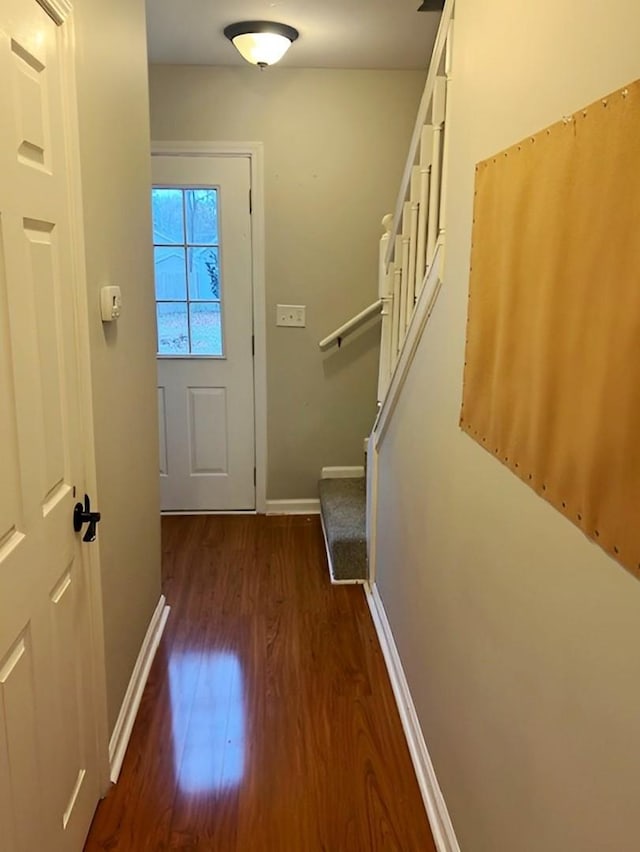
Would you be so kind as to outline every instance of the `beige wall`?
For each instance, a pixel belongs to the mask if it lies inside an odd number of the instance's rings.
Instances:
[[[104,612],[109,724],[112,731],[147,626],[160,595],[160,557],[154,307],[151,252],[149,139],[144,0],[78,0],[76,7],[77,72],[90,331],[91,359],[99,508],[102,514],[99,534]],[[99,287],[113,283],[122,287],[123,313],[118,325],[102,326],[99,314]]]
[[[463,852],[631,852],[639,848],[638,780],[640,776],[640,584],[561,516],[459,430],[473,190],[474,163],[639,76],[640,12],[636,0],[577,4],[564,0],[544,0],[530,5],[505,0],[457,0],[447,227],[447,256],[444,285],[380,456],[379,587],[398,645],[426,738]]]
[[[275,499],[314,497],[322,465],[361,465],[363,438],[370,432],[375,411],[379,330],[375,325],[343,345],[342,350],[323,355],[316,346],[320,339],[377,297],[377,250],[382,215],[392,209],[425,74],[414,71],[269,70],[167,66],[150,67],[152,137],[156,140],[263,141],[265,150],[266,281],[268,399],[268,498]],[[307,305],[306,329],[275,328],[276,303]]]

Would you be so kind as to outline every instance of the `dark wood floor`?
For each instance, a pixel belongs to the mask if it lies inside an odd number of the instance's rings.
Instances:
[[[136,852],[170,849],[230,852],[435,852],[384,663],[361,587],[330,585],[318,518],[295,517],[212,516],[163,519],[163,587],[172,611],[147,684],[119,782],[98,808],[85,849]]]

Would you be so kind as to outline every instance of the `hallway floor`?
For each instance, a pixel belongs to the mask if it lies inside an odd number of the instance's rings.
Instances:
[[[196,516],[163,518],[163,590],[172,609],[142,701],[119,781],[98,808],[85,849],[125,852],[172,849],[227,852],[436,852],[379,646],[361,586],[330,586],[318,517]]]

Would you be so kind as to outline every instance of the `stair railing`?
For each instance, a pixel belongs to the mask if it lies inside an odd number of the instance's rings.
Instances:
[[[319,347],[323,350],[335,343],[340,347],[343,338],[345,337],[367,320],[373,316],[380,313],[382,305],[382,300],[378,299],[373,303],[346,322],[329,335],[319,342]]]
[[[395,213],[386,215],[382,222],[384,230],[379,247],[378,299],[322,340],[319,345],[324,350],[336,342],[339,346],[343,339],[363,322],[378,314],[381,318],[381,341],[377,399],[380,408],[387,394],[423,289],[432,272],[436,272],[435,263],[441,267],[445,233],[444,185],[446,180],[446,146],[447,92],[451,77],[454,0],[445,0],[397,201]]]
[[[446,179],[446,145],[447,91],[451,78],[451,65],[454,0],[446,0],[442,15],[398,197],[395,214],[387,214],[382,221],[384,232],[380,240],[379,269],[379,293],[383,303],[382,314],[381,351],[377,402],[382,406],[405,342],[418,300],[435,263],[441,264],[445,234],[444,186]]]

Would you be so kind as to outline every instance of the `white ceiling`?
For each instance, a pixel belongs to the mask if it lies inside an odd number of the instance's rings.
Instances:
[[[291,25],[299,30],[300,36],[279,65],[286,67],[388,69],[427,68],[440,16],[440,12],[417,12],[422,0],[146,0],[149,53],[150,62],[159,63],[240,66],[246,64],[223,34],[225,25],[242,20],[271,20]]]

